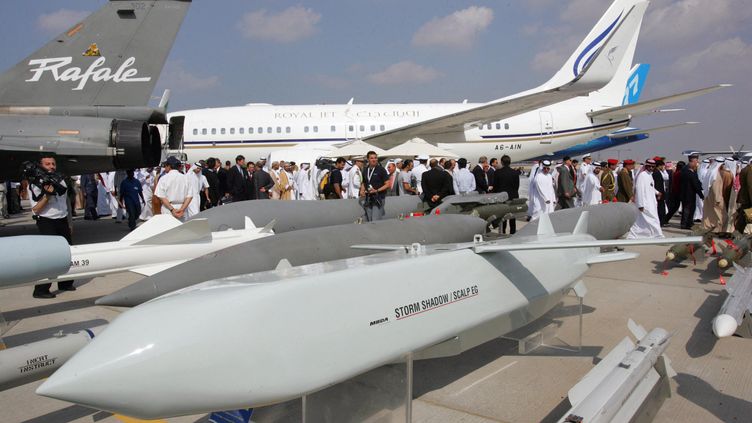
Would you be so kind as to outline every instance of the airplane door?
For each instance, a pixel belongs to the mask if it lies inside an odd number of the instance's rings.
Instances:
[[[551,144],[552,141],[550,136],[552,135],[554,130],[553,119],[552,113],[548,111],[540,111],[539,114],[540,118],[541,134],[540,144]]]

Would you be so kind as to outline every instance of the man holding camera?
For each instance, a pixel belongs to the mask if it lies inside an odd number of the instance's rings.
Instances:
[[[360,197],[364,199],[363,207],[365,208],[367,221],[382,220],[385,214],[384,203],[385,203],[386,191],[389,187],[388,182],[388,172],[379,164],[377,155],[373,150],[367,153],[368,166],[363,172],[362,176],[363,180],[360,186]]]
[[[30,200],[34,219],[41,235],[58,235],[65,238],[72,245],[71,229],[67,218],[68,214],[67,187],[62,176],[56,173],[56,160],[54,156],[46,155],[40,158],[39,165],[51,178],[41,178],[37,177],[30,181]],[[49,299],[57,297],[50,292],[51,283],[35,285],[32,297]],[[58,282],[58,290],[63,291],[76,291],[72,280]]]

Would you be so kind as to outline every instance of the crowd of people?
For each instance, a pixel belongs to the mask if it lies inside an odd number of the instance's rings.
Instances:
[[[585,155],[581,163],[566,156],[561,163],[555,165],[549,160],[543,160],[535,164],[531,170],[530,177],[528,219],[536,219],[542,214],[561,209],[612,202],[634,203],[640,212],[636,222],[628,234],[628,238],[663,238],[662,227],[668,226],[671,218],[678,213],[682,214],[680,228],[690,230],[699,228],[704,232],[711,232],[727,238],[735,229],[743,233],[747,227],[748,219],[752,222],[752,173],[747,162],[731,158],[718,157],[704,160],[700,164],[698,155],[690,155],[686,161],[671,162],[662,157],[655,157],[645,160],[637,170],[635,160],[628,159],[620,162],[615,159],[595,163],[590,155]]]

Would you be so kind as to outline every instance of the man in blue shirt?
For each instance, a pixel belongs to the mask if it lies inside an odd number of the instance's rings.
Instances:
[[[132,169],[127,170],[127,177],[121,182],[119,191],[120,195],[119,200],[121,207],[125,208],[128,216],[128,225],[131,230],[135,229],[137,220],[141,213],[141,205],[145,203],[141,183],[134,176],[134,170]]]

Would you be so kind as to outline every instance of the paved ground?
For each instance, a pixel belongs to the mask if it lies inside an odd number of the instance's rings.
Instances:
[[[527,355],[518,354],[516,342],[504,339],[492,341],[456,357],[415,362],[414,370],[413,422],[521,422],[556,421],[568,408],[566,392],[629,332],[625,324],[630,317],[649,329],[658,326],[675,332],[667,352],[678,375],[672,381],[672,398],[668,399],[656,417],[656,422],[752,422],[752,340],[735,337],[717,341],[711,331],[710,322],[725,298],[716,269],[706,270],[707,264],[669,266],[667,275],[662,275],[664,247],[631,248],[642,255],[633,261],[593,266],[584,279],[589,291],[585,301],[583,348],[578,353],[543,347]],[[34,300],[29,286],[0,291],[0,310],[11,327],[2,337],[9,347],[49,337],[55,332],[102,325],[116,317],[119,309],[93,306],[95,299],[139,279],[136,275],[121,274],[77,283],[79,291],[63,293],[53,300]],[[317,405],[326,404],[359,409],[355,421],[396,421],[404,415],[403,368],[395,365],[378,369],[350,383],[321,392],[309,399],[309,417],[314,421],[325,421],[332,410]],[[0,422],[127,422],[131,419],[37,396],[33,392],[41,382],[35,382],[0,393]],[[95,222],[75,221],[74,236],[78,243],[118,239],[126,233],[127,228],[108,219]],[[548,343],[576,343],[578,322],[573,299],[546,317],[546,322],[559,326],[559,341],[552,340]],[[300,421],[301,405],[299,400],[257,411],[255,421]],[[28,217],[22,217],[0,230],[0,236],[36,232]],[[204,415],[169,420],[191,422],[204,420]],[[389,386],[388,395],[377,395],[378,386]],[[668,235],[679,235],[679,230],[669,230]],[[327,421],[343,421],[335,417]]]

